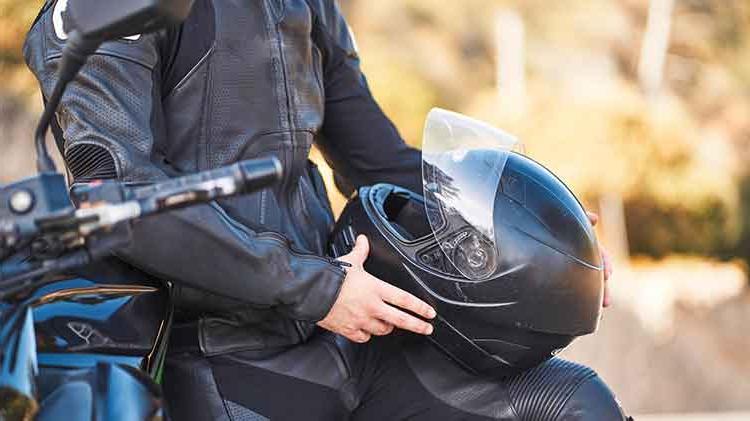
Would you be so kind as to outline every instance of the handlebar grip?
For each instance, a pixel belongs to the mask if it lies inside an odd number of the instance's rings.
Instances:
[[[281,179],[283,171],[281,164],[276,157],[248,160],[225,167],[185,176],[146,186],[137,187],[133,192],[135,198],[140,204],[143,215],[151,214],[183,207],[199,203],[205,203],[218,198],[233,196],[238,194],[254,192],[270,186]]]
[[[239,189],[243,192],[251,192],[259,190],[263,188],[268,187],[281,180],[283,173],[282,165],[276,157],[271,158],[250,160],[242,161],[237,164],[242,175],[242,184]]]

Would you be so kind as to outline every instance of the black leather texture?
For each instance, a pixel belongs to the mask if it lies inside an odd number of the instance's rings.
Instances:
[[[562,420],[568,421],[589,420],[626,420],[619,405],[611,392],[593,370],[585,366],[560,359],[552,359],[546,363],[525,372],[511,379],[508,384],[508,389],[512,403],[518,414],[523,420],[533,421]]]
[[[67,166],[76,184],[111,177],[133,183],[144,183],[227,165],[243,159],[274,156],[282,162],[285,174],[277,188],[174,212],[133,224],[134,246],[118,254],[122,259],[177,286],[178,320],[200,321],[203,351],[207,354],[302,343],[335,301],[345,273],[323,256],[334,219],[318,169],[307,160],[312,146],[316,142],[339,175],[355,186],[384,181],[412,186],[420,183],[420,153],[408,147],[373,99],[359,69],[359,59],[345,21],[334,0],[197,0],[189,18],[179,26],[134,40],[120,40],[104,43],[67,90],[57,114]],[[49,95],[56,81],[56,73],[63,44],[53,29],[51,0],[29,32],[24,48],[26,61],[40,83],[44,96]]]

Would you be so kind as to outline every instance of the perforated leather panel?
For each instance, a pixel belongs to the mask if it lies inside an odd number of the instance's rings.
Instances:
[[[66,151],[65,157],[68,168],[73,176],[75,182],[87,182],[99,179],[113,179],[117,177],[117,173],[114,159],[110,153],[103,147],[92,144],[78,144],[73,146]]]
[[[230,417],[231,421],[269,421],[268,418],[263,416],[240,405],[228,400],[224,400],[226,407]]]

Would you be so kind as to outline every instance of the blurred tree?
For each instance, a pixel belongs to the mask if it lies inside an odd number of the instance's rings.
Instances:
[[[652,97],[658,94],[662,85],[666,55],[670,42],[670,36],[674,6],[674,0],[650,0],[647,23],[643,39],[639,61],[638,74],[641,87],[647,95]]]
[[[732,98],[732,103],[748,105],[748,39],[747,1],[698,0],[677,2],[652,18],[652,30],[662,42],[660,48],[649,48],[644,42],[651,1],[645,0],[602,1],[598,0],[530,1],[518,2],[477,0],[445,3],[423,0],[383,0],[377,3],[349,0],[347,11],[360,41],[361,52],[370,81],[388,80],[388,84],[372,84],[376,95],[412,141],[418,134],[428,107],[438,105],[471,114],[517,133],[525,142],[529,153],[559,174],[580,195],[592,200],[603,194],[623,194],[632,251],[659,256],[675,252],[723,256],[737,251],[740,229],[750,210],[740,205],[737,179],[742,170],[734,144],[743,139],[738,128],[727,133],[727,115],[711,126],[709,116],[715,116],[729,105],[721,99]],[[495,11],[509,6],[519,11],[526,24],[529,110],[520,121],[503,110],[492,89],[495,71],[493,26]],[[637,68],[642,50],[663,57],[663,65],[643,67],[663,69],[664,97],[650,104],[642,96]],[[672,37],[664,37],[670,27],[663,21],[673,16]],[[746,126],[747,117],[735,117],[735,125]],[[406,72],[394,78],[394,67]]]
[[[34,78],[26,69],[23,59],[22,50],[22,45],[26,34],[44,1],[40,0],[25,1],[11,0],[0,0],[0,76],[5,81],[2,92],[22,98],[28,98],[38,89]]]

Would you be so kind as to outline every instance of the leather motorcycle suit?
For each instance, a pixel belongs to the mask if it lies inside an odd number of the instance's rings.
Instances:
[[[113,177],[131,183],[143,183],[227,165],[243,159],[276,156],[286,170],[280,186],[257,193],[182,210],[134,224],[134,247],[119,254],[121,258],[155,276],[174,281],[178,288],[178,318],[199,323],[202,349],[208,355],[304,342],[335,300],[345,273],[323,255],[333,219],[322,178],[307,156],[315,143],[338,174],[354,187],[385,181],[417,188],[420,184],[420,152],[407,146],[371,96],[359,67],[358,58],[346,24],[334,0],[196,0],[191,14],[183,24],[167,31],[105,43],[89,61],[65,93],[57,116],[66,164],[75,183]],[[29,32],[24,48],[25,58],[46,96],[52,92],[64,39],[65,1],[48,1]]]
[[[429,346],[410,351],[394,336],[360,346],[328,333],[316,333],[315,323],[327,314],[346,274],[322,255],[333,220],[321,176],[307,158],[315,143],[345,185],[355,188],[384,181],[418,191],[421,187],[420,152],[407,146],[372,97],[361,72],[352,38],[334,0],[197,0],[187,22],[166,31],[105,43],[68,88],[57,114],[58,132],[68,170],[74,184],[109,178],[131,183],[145,183],[226,165],[246,158],[276,156],[286,169],[283,180],[277,187],[255,194],[186,209],[135,223],[134,247],[118,254],[124,261],[177,285],[178,321],[189,327],[189,352],[174,346],[165,371],[165,391],[175,419],[397,419],[422,415],[422,419],[607,420],[617,406],[606,387],[585,369],[551,364],[561,381],[536,380],[532,374],[516,382],[489,382],[468,376]],[[24,48],[26,60],[47,96],[52,91],[65,35],[64,0],[49,0],[29,32]],[[556,399],[553,408],[565,417],[545,418],[544,397]],[[436,382],[435,372],[458,376],[449,386]],[[586,408],[593,416],[586,418],[579,408]]]

